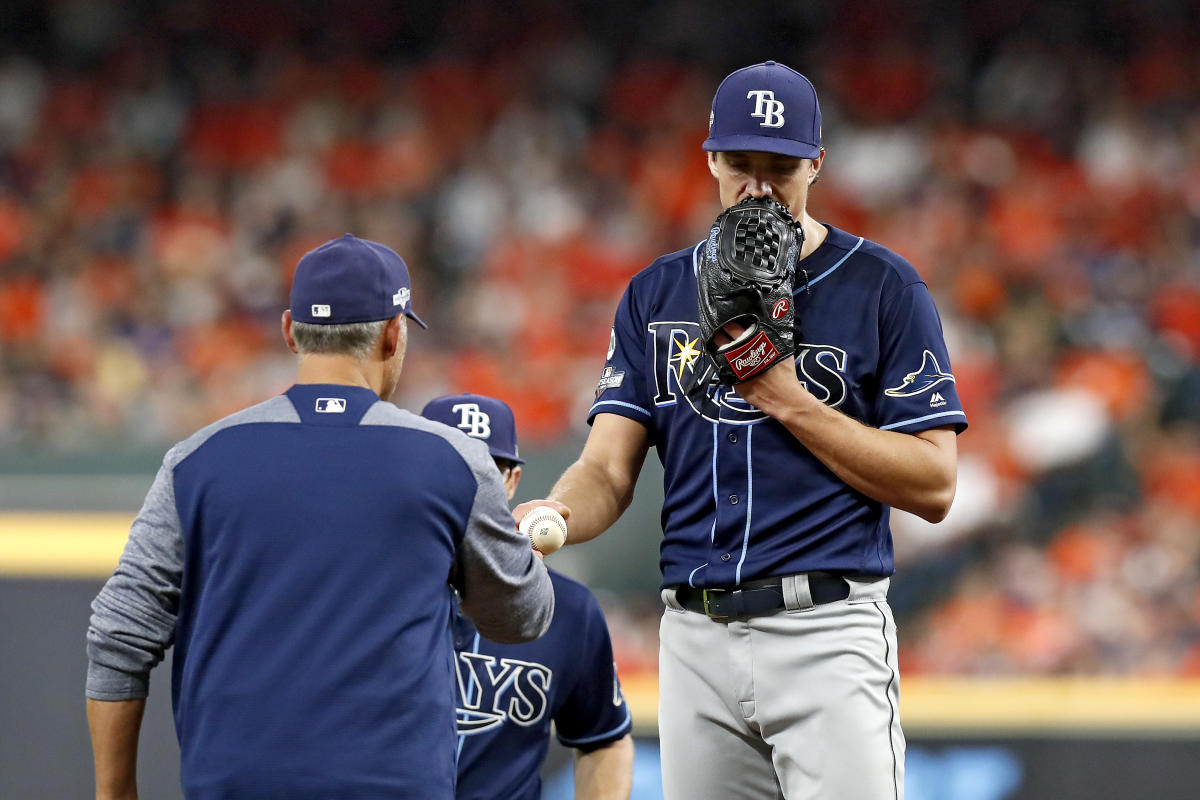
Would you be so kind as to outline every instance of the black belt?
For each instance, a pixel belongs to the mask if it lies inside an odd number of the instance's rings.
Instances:
[[[771,578],[748,582],[739,587],[699,589],[683,586],[676,588],[676,599],[687,610],[705,614],[714,619],[745,617],[768,614],[786,608],[781,578]],[[840,576],[824,573],[808,573],[808,584],[813,604],[818,605],[846,599],[850,593],[850,584]]]

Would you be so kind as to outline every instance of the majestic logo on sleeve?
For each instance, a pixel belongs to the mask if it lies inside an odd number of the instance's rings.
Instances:
[[[899,386],[885,390],[885,395],[892,397],[911,397],[921,394],[946,381],[953,383],[955,379],[953,375],[942,370],[933,353],[924,349],[922,362],[920,368],[907,374]]]
[[[698,323],[688,321],[650,322],[646,328],[654,341],[654,404],[659,407],[674,405],[682,399],[699,415],[713,422],[748,424],[764,419],[768,416],[739,397],[734,388],[720,384],[713,363],[700,346],[700,332]],[[830,345],[798,344],[796,354],[798,378],[818,399],[832,407],[837,407],[845,401],[848,391],[845,376],[848,356],[845,351]],[[750,372],[763,354],[754,347],[740,357],[746,359],[745,368]]]
[[[456,427],[464,431],[469,437],[480,439],[486,439],[491,436],[490,415],[482,411],[476,403],[460,403],[452,406],[452,412],[460,413],[460,421]]]
[[[783,102],[775,99],[773,90],[750,90],[747,95],[747,99],[754,98],[756,106],[750,116],[761,119],[760,127],[778,128],[783,126],[785,121],[783,114],[785,108]]]
[[[549,706],[548,697],[553,677],[553,671],[542,664],[507,658],[499,658],[479,653],[459,652],[455,661],[458,686],[457,731],[463,735],[474,735],[493,729],[507,721],[526,727],[537,724],[545,715]]]

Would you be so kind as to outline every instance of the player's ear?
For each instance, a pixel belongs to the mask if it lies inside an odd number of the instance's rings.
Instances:
[[[389,319],[382,336],[382,354],[385,360],[391,358],[398,352],[402,352],[406,347],[407,341],[405,321],[401,313]]]
[[[718,154],[712,151],[706,151],[708,168],[712,176],[715,178],[719,177],[716,159]]]
[[[522,469],[520,465],[513,465],[507,470],[503,472],[504,481],[507,495],[507,499],[511,501],[515,495],[521,477]]]
[[[815,158],[811,160],[811,172],[808,180],[808,184],[811,185],[816,182],[826,153],[825,149],[821,148],[819,155]]]
[[[290,309],[286,309],[283,313],[281,319],[281,328],[283,337],[287,345],[291,351],[298,354],[298,350],[293,337],[292,330],[292,318]]]

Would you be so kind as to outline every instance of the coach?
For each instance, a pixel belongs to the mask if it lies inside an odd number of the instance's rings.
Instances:
[[[534,639],[548,628],[553,612],[552,582],[508,513],[505,489],[485,446],[385,402],[397,386],[407,345],[407,319],[425,327],[412,309],[409,275],[402,259],[388,247],[346,235],[305,254],[297,266],[282,335],[299,358],[297,383],[284,394],[216,422],[170,449],[135,522],[118,568],[94,601],[88,640],[87,706],[95,759],[98,799],[136,798],[136,749],[150,671],[174,642],[173,703],[187,800],[226,798],[453,798],[455,777],[454,668],[450,627],[454,587],[461,593],[463,610],[489,639],[511,642]],[[421,467],[396,473],[399,462]]]

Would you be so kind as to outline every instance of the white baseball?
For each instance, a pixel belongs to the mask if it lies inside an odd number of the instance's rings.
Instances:
[[[529,537],[534,547],[543,554],[548,555],[562,547],[566,540],[567,530],[567,524],[563,517],[552,508],[545,506],[537,506],[522,518],[518,527],[521,532]]]

